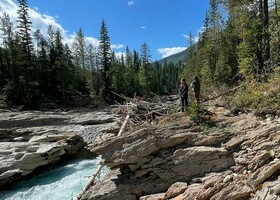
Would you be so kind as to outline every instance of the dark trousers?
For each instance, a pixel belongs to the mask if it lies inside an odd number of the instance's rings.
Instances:
[[[181,106],[181,111],[184,112],[184,107],[187,106],[188,106],[188,97],[181,97],[181,104],[182,108]]]
[[[199,98],[200,94],[199,95],[200,92],[199,91],[195,91],[194,93],[196,101],[197,101],[198,104],[200,100]]]

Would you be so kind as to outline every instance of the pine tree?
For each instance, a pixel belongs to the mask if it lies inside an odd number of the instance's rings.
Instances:
[[[57,31],[55,33],[55,39],[54,43],[55,45],[54,47],[56,58],[53,71],[55,75],[54,77],[55,79],[55,84],[54,86],[57,93],[55,94],[56,98],[57,99],[61,100],[65,100],[65,89],[64,70],[65,72],[64,63],[64,46],[62,42],[62,37],[61,33],[59,29],[57,29]]]
[[[211,75],[211,79],[213,83],[215,80],[215,74],[217,66],[219,55],[219,50],[220,34],[222,30],[222,17],[221,19],[222,14],[219,11],[219,1],[217,0],[210,0],[209,20],[210,30],[208,33],[209,44],[209,63]]]
[[[194,75],[194,59],[195,49],[193,36],[191,31],[190,31],[188,39],[189,47],[189,52],[188,50],[189,54],[188,57],[190,65],[190,77],[192,78]]]
[[[272,70],[269,61],[270,63],[270,41],[269,24],[269,11],[268,0],[260,0],[260,4],[262,4],[260,12],[264,13],[261,15],[262,19],[262,27],[263,33],[262,37],[263,45],[263,56],[264,64],[263,62],[265,69],[265,73],[269,73],[273,71]]]
[[[17,29],[17,33],[19,37],[20,44],[19,49],[20,49],[20,53],[18,57],[19,65],[21,70],[20,74],[21,74],[19,81],[20,81],[20,88],[21,94],[19,98],[21,102],[20,103],[29,108],[31,107],[35,107],[39,104],[40,98],[40,93],[38,79],[38,75],[36,71],[36,67],[34,64],[34,49],[32,40],[31,35],[31,23],[29,15],[28,10],[27,0],[18,0],[18,18],[17,20],[18,24]]]
[[[148,47],[147,43],[143,43],[141,46],[140,54],[141,62],[142,64],[146,64],[150,63],[150,58],[151,58],[149,46]]]
[[[101,87],[102,82],[101,79],[100,72],[97,67],[97,49],[90,44],[87,47],[87,62],[90,69],[91,75],[91,80],[90,80],[92,92],[94,94],[99,95],[99,91]]]
[[[135,49],[131,54],[131,66],[129,66],[129,63],[130,58],[129,54],[130,54],[128,49],[127,48],[126,58],[128,65],[128,66],[126,66],[126,81],[126,88],[128,89],[128,93],[131,97],[132,96],[136,94],[140,95],[140,91],[139,76],[139,71],[141,63],[139,55],[139,54]]]
[[[124,85],[125,79],[124,81],[125,69],[124,71],[125,67],[124,57],[122,54],[121,57],[120,61],[116,60],[118,59],[113,59],[112,63],[111,64],[111,73],[110,73],[112,76],[112,88],[113,88],[115,92],[120,93],[126,93]]]
[[[49,61],[47,51],[48,48],[46,39],[44,37],[40,31],[41,30],[37,30],[34,34],[34,37],[36,41],[36,59],[37,57],[35,64],[36,65],[38,81],[40,86],[40,89],[45,99],[46,98],[49,96],[48,92],[49,93],[48,83],[50,75],[51,70],[49,66]]]
[[[10,19],[9,15],[8,14],[4,12],[3,16],[0,17],[1,23],[0,27],[1,33],[4,39],[3,42],[3,48],[1,51],[1,71],[2,77],[1,79],[3,86],[8,83],[14,85],[18,85],[17,83],[19,79],[19,67],[17,62],[17,58],[19,54],[19,40],[15,32],[13,24]]]
[[[271,38],[270,36],[271,58],[271,64],[273,67],[274,68],[277,66],[279,66],[280,60],[280,14],[278,10],[280,5],[280,1],[279,0],[275,0],[272,5],[271,15],[270,20],[270,27],[269,25],[270,34]]]
[[[133,66],[134,66],[133,61],[133,56],[132,52],[130,52],[128,45],[126,48],[125,57],[124,55],[125,64],[123,68],[122,69],[122,73],[123,73],[125,78],[124,81],[124,86],[125,92],[123,93],[129,96],[133,96],[136,93],[138,93],[137,83],[138,81],[137,76],[137,72]]]
[[[77,31],[76,35],[77,34],[74,40],[73,44],[73,48],[75,63],[76,66],[81,68],[85,70],[86,68],[85,60],[86,54],[86,46],[85,37],[83,32],[81,28]]]
[[[150,61],[150,56],[151,58],[149,46],[148,47],[147,43],[142,43],[140,52],[141,63],[139,71],[139,83],[143,94],[147,94],[152,91],[153,91],[153,79],[155,75],[155,72]]]
[[[111,78],[109,72],[110,72],[112,56],[112,53],[110,41],[110,37],[109,37],[107,28],[104,20],[102,20],[100,32],[98,51],[98,63],[102,71],[102,78],[104,82],[104,94],[102,95],[108,95],[109,93],[109,88],[111,84]]]
[[[18,0],[18,9],[17,14],[18,12],[18,18],[17,23],[18,21],[18,27],[17,25],[18,32],[22,46],[23,49],[22,50],[25,55],[25,58],[28,63],[29,66],[33,65],[32,64],[32,57],[33,51],[34,49],[30,32],[31,32],[31,27],[32,23],[30,20],[29,14],[28,12],[29,8],[28,7],[27,0]]]
[[[191,81],[193,76],[194,76],[195,70],[195,49],[196,51],[195,43],[194,41],[192,32],[190,32],[188,36],[188,48],[186,58],[187,61],[185,65],[185,69],[183,77],[189,82]]]

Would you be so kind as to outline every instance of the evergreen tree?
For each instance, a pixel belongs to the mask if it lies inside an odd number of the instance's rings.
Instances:
[[[195,66],[194,59],[195,49],[194,42],[195,44],[193,36],[191,31],[190,31],[188,39],[189,41],[188,40],[189,46],[189,52],[188,50],[189,54],[188,56],[190,67],[190,77],[192,78],[194,75],[194,64]]]
[[[262,27],[263,33],[262,37],[263,47],[263,57],[265,68],[266,68],[265,71],[269,73],[270,72],[271,72],[269,61],[270,63],[270,41],[269,24],[269,11],[268,0],[260,0],[260,11],[262,14],[261,13]]]
[[[19,49],[20,49],[20,53],[17,59],[19,63],[19,69],[21,70],[19,80],[19,87],[20,93],[17,92],[18,96],[17,99],[21,99],[17,103],[23,104],[24,106],[29,108],[32,107],[36,107],[40,102],[40,93],[37,73],[36,71],[36,67],[34,64],[34,49],[31,36],[31,22],[29,17],[27,1],[25,0],[18,0],[18,18],[17,20],[18,24],[17,29],[17,33],[19,37],[20,44]]]
[[[272,5],[271,13],[270,21],[269,25],[270,24],[269,28],[270,32],[270,42],[271,52],[270,50],[271,56],[271,64],[273,68],[279,66],[280,60],[280,14],[278,10],[280,5],[280,1],[279,0],[275,0]]]
[[[127,45],[125,56],[125,64],[129,69],[132,65],[132,56],[130,51]]]
[[[32,57],[33,51],[34,49],[30,32],[31,32],[31,26],[32,22],[30,21],[30,17],[29,17],[27,0],[18,0],[18,12],[17,10],[18,16],[18,21],[17,19],[18,24],[17,28],[20,39],[22,46],[23,49],[22,50],[25,57],[25,60],[29,63],[27,63],[29,66],[30,68],[32,64]]]
[[[126,94],[130,96],[136,95],[134,94],[140,95],[139,75],[140,63],[141,63],[139,55],[139,53],[135,50],[134,49],[132,53],[128,50],[130,49],[127,46],[125,57],[125,62],[126,62],[124,71],[125,77],[125,87],[127,91]]]
[[[188,46],[186,58],[188,58],[185,60],[187,60],[185,65],[185,69],[183,77],[185,78],[187,82],[189,82],[191,81],[193,76],[194,76],[195,70],[195,52],[196,48],[192,33],[191,31],[188,36]]]
[[[155,76],[155,71],[151,63],[150,62],[150,56],[151,58],[149,47],[147,44],[148,43],[143,43],[140,50],[141,54],[140,53],[141,63],[139,71],[139,83],[143,94],[147,94],[153,91],[154,89],[153,81]]]
[[[15,88],[18,84],[19,76],[20,76],[19,72],[19,68],[17,60],[19,53],[19,39],[16,34],[14,28],[13,23],[12,23],[8,14],[4,12],[3,17],[2,15],[0,19],[1,21],[1,27],[0,25],[1,34],[3,37],[3,48],[1,48],[1,88],[5,87],[9,85],[13,85]]]
[[[97,66],[97,49],[90,44],[87,47],[87,60],[90,70],[91,74],[91,78],[90,83],[91,81],[91,86],[93,94],[99,95],[99,92],[102,84],[101,75],[100,71]]]
[[[109,72],[110,72],[112,56],[112,53],[110,41],[110,36],[109,38],[107,27],[104,20],[102,20],[100,32],[98,51],[98,63],[102,71],[102,78],[104,82],[104,95],[108,95],[109,93],[109,88],[111,84],[111,78]]]
[[[138,73],[137,68],[139,68],[134,66],[137,64],[132,61],[135,59],[132,52],[131,53],[128,47],[126,48],[125,59],[125,66],[123,70],[124,71],[125,83],[124,88],[125,86],[126,93],[124,94],[131,96],[132,96],[138,93],[139,91],[138,86],[139,86],[138,82],[139,84],[137,73]]]
[[[124,57],[125,56],[121,55],[121,59],[120,62],[116,59],[115,58],[112,62],[111,70],[113,71],[111,72],[112,78],[112,87],[115,92],[120,93],[126,93],[126,88],[124,87],[125,83],[124,77],[125,73],[125,66]]]
[[[85,58],[86,56],[86,46],[85,37],[83,32],[81,28],[78,31],[73,43],[73,50],[75,62],[75,65],[80,68],[85,70],[86,68]]]
[[[141,46],[140,54],[141,62],[142,64],[146,64],[150,63],[150,58],[151,58],[149,46],[148,47],[147,43],[143,43]]]
[[[36,58],[37,58],[35,63],[37,71],[37,75],[40,88],[43,98],[47,99],[47,98],[49,95],[49,87],[48,89],[49,83],[49,78],[51,74],[51,70],[49,66],[49,61],[47,51],[48,47],[47,42],[43,35],[41,34],[40,30],[38,30],[34,33],[34,37],[36,41]]]
[[[164,94],[163,76],[163,72],[161,64],[157,61],[154,63],[155,67],[155,72],[156,70],[155,78],[156,78],[154,82],[155,86],[155,90],[156,94],[162,95],[163,94]]]
[[[210,0],[209,20],[210,29],[207,33],[207,36],[209,48],[209,60],[210,74],[212,82],[216,81],[215,80],[215,75],[218,61],[219,57],[219,53],[220,49],[219,50],[220,36],[220,32],[221,34],[223,24],[222,23],[222,13],[220,13],[220,9],[219,1],[217,0]]]

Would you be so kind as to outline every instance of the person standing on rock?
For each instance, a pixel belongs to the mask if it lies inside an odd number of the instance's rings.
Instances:
[[[188,106],[188,86],[185,80],[185,79],[182,78],[180,82],[179,90],[179,94],[181,101],[181,111],[184,112],[185,105],[186,106]]]
[[[200,82],[197,76],[195,76],[194,75],[193,80],[191,84],[191,88],[194,93],[195,98],[197,102],[197,104],[199,103],[200,99]]]

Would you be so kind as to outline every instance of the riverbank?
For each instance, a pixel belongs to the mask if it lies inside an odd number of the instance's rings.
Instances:
[[[31,178],[25,179],[27,180],[22,180],[6,190],[1,187],[0,195],[0,199],[12,200],[33,199],[39,199],[41,200],[46,199],[59,200],[63,199],[67,200],[74,199],[81,192],[81,188],[83,188],[87,182],[88,178],[98,165],[101,158],[90,158],[92,159],[87,159],[69,160],[61,164],[57,165],[53,168],[41,171],[41,173]],[[109,171],[104,167],[101,173],[101,178]]]
[[[57,164],[63,161],[79,157],[92,157],[97,156],[87,151],[87,144],[92,144],[96,139],[104,136],[107,128],[115,129],[119,126],[118,121],[118,117],[108,110],[102,108],[98,109],[84,108],[79,108],[75,109],[67,110],[32,111],[15,111],[0,109],[0,158],[1,162],[0,169],[0,183],[1,187],[12,184],[26,177],[30,177],[44,169]]]
[[[176,200],[203,199],[241,199],[272,199],[279,195],[280,149],[280,121],[278,117],[262,119],[251,113],[235,113],[220,105],[202,105],[200,116],[201,120],[195,121],[186,113],[176,113],[160,118],[152,125],[145,125],[124,133],[119,137],[114,137],[102,143],[98,147],[94,146],[92,150],[101,155],[104,160],[104,164],[110,168],[111,172],[104,181],[98,182],[82,195],[82,199],[99,199],[132,200],[136,199],[147,200],[172,199]]]

